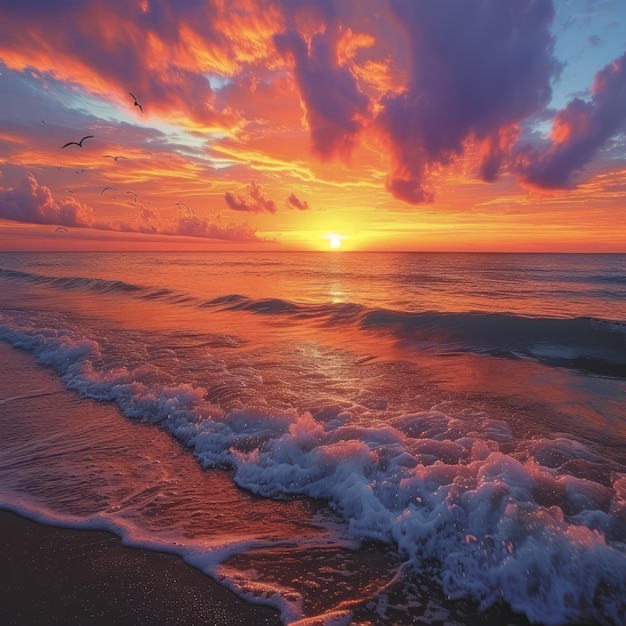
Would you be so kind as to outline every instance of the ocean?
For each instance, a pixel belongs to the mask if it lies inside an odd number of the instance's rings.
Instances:
[[[352,252],[86,253],[0,253],[0,351],[4,373],[12,382],[0,398],[0,507],[51,525],[111,530],[128,544],[175,554],[249,601],[276,606],[284,623],[313,624],[626,624],[626,255],[365,253]]]

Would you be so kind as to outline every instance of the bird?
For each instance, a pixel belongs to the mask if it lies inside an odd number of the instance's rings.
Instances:
[[[125,159],[126,157],[122,155],[112,156],[114,155],[104,155],[104,158],[112,158],[116,163],[119,158]]]
[[[131,97],[133,98],[135,107],[136,106],[139,107],[139,108],[143,114],[144,110],[141,104],[138,102],[136,97],[130,92],[128,92]]]
[[[83,146],[83,141],[89,138],[93,138],[95,136],[91,135],[88,135],[90,136],[85,136],[78,142],[71,141],[62,146],[61,148],[63,148],[67,147],[71,145],[76,145],[82,148]]]
[[[55,232],[63,231],[64,232],[68,232],[68,229],[64,227],[60,226],[56,228]]]
[[[107,190],[114,190],[118,191],[118,189],[114,187],[108,186],[102,189],[99,195],[103,195],[103,193]]]

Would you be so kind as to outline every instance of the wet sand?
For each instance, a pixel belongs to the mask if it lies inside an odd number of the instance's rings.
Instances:
[[[6,511],[0,512],[0,623],[7,625],[64,624],[152,624],[268,625],[281,623],[277,612],[269,608],[246,603],[205,575],[189,566],[176,556],[123,546],[119,538],[107,532],[58,528],[42,525]]]

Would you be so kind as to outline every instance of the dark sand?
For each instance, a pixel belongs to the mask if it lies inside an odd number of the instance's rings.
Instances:
[[[0,625],[64,624],[68,625],[101,624],[149,624],[260,625],[281,624],[278,613],[270,608],[245,603],[207,576],[189,566],[177,556],[122,546],[120,539],[106,532],[86,530],[72,530],[41,525],[6,511],[0,511]]]

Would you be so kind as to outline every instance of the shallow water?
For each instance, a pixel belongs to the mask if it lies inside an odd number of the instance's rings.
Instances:
[[[15,351],[2,352],[20,385],[0,396],[3,436],[0,452],[0,500],[5,507],[56,523],[112,529],[130,542],[176,553],[247,598],[277,605],[286,623],[324,615],[338,623],[441,621],[472,622],[480,610],[496,623],[519,620],[510,609],[540,623],[621,623],[626,612],[626,320],[626,256],[616,255],[488,255],[319,253],[15,254],[0,254],[0,338],[33,354],[18,359]],[[36,361],[51,368],[54,377],[43,384]],[[101,412],[102,402],[114,403],[120,412]]]

